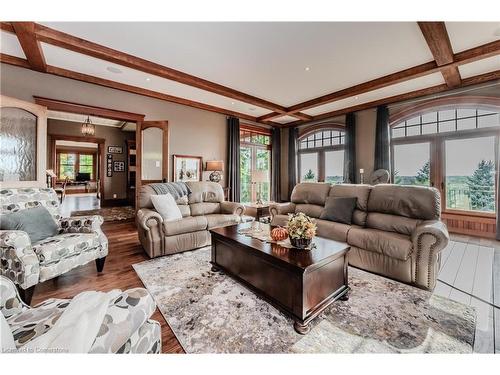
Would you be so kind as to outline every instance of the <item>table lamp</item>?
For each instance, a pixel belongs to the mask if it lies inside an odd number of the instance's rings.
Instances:
[[[219,160],[214,160],[212,161],[207,161],[206,164],[206,171],[210,171],[212,172],[209,177],[210,182],[220,182],[222,178],[221,172],[223,171],[223,165],[224,167],[223,161]]]
[[[268,171],[264,170],[254,170],[252,174],[252,183],[257,184],[258,188],[257,199],[256,204],[260,204],[261,205],[263,204],[262,197],[262,183],[270,181],[269,180],[269,175]]]

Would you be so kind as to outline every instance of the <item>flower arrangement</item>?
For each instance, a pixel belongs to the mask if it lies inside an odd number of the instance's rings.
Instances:
[[[286,226],[290,239],[291,244],[295,247],[303,249],[310,245],[311,242],[316,233],[317,226],[310,217],[301,212],[294,214],[289,214],[288,222]]]

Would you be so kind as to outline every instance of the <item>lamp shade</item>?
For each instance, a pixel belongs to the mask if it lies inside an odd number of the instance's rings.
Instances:
[[[223,161],[218,160],[214,160],[212,161],[207,161],[206,164],[206,171],[223,171],[223,167],[224,165]]]
[[[259,183],[268,182],[269,180],[269,172],[265,170],[254,170],[252,174],[252,182]]]

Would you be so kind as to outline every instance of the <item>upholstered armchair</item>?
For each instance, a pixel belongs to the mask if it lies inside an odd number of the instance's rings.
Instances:
[[[102,272],[108,251],[108,240],[100,228],[103,221],[101,216],[86,216],[61,218],[58,197],[53,189],[35,188],[22,188],[17,189],[4,189],[0,191],[0,214],[4,215],[37,206],[43,206],[49,211],[59,227],[59,234],[32,244],[26,232],[13,230],[0,230],[0,274],[6,276],[16,284],[24,301],[29,304],[36,284],[54,278],[95,259],[98,272]]]
[[[119,291],[116,296],[110,301],[100,329],[90,349],[89,353],[161,353],[161,328],[158,322],[150,319],[156,308],[155,302],[146,290],[141,287],[124,291]],[[13,335],[15,346],[19,352],[28,352],[22,349],[26,344],[47,332],[51,329],[68,306],[72,300],[62,299],[49,299],[33,307],[26,305],[21,299],[13,282],[4,276],[0,276],[0,308]],[[41,352],[46,348],[36,348]]]

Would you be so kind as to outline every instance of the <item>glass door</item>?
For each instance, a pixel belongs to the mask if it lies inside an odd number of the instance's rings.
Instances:
[[[465,139],[451,139],[445,141],[445,187],[446,207],[447,209],[494,213],[496,209],[495,204],[496,159],[495,152],[496,136],[487,136]]]
[[[252,196],[253,196],[252,181],[252,151],[251,147],[245,147],[241,146],[240,149],[240,202],[247,203],[253,201]]]
[[[394,173],[393,180],[395,184],[408,185],[416,185],[431,186],[430,164],[430,142],[422,142],[420,143],[395,144],[393,148],[393,169]]]

